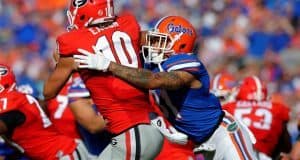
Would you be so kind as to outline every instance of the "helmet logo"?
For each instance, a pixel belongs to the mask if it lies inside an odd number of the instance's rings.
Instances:
[[[87,0],[74,0],[72,4],[73,4],[74,7],[80,7],[87,3]]]
[[[180,33],[187,34],[191,36],[193,35],[193,30],[189,28],[182,27],[181,25],[175,25],[171,23],[167,25],[167,28],[170,33],[177,32],[175,33]]]
[[[4,76],[8,73],[8,69],[5,67],[1,66],[0,69],[0,77],[3,76]]]

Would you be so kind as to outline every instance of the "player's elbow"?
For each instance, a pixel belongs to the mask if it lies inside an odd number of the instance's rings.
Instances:
[[[46,87],[44,87],[43,94],[45,100],[48,100],[53,98],[57,95],[54,93],[50,91],[52,90],[50,90]]]
[[[102,118],[98,117],[91,118],[90,116],[91,119],[87,120],[88,119],[82,120],[84,119],[77,119],[78,122],[86,129],[91,133],[94,134],[102,131],[103,129],[104,131],[105,126],[105,122]]]
[[[102,128],[96,127],[87,127],[89,128],[85,128],[92,134],[95,134],[101,132],[102,130]]]
[[[101,132],[104,128],[104,125],[100,125],[102,124],[98,125],[100,124],[96,125],[86,125],[85,127],[89,132],[93,134]]]

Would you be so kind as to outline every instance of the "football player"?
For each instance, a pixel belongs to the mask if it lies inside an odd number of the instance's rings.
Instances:
[[[233,75],[232,75],[228,73],[219,73],[213,78],[212,82],[211,91],[214,95],[218,97],[221,103],[221,105],[223,105],[229,102],[234,101],[236,94],[237,81],[236,80]]]
[[[255,159],[251,141],[248,133],[244,127],[229,114],[223,112],[218,98],[209,92],[210,82],[208,73],[205,67],[192,52],[196,37],[196,32],[193,26],[186,20],[179,16],[169,16],[161,19],[156,25],[154,30],[148,32],[146,44],[142,49],[145,62],[153,69],[151,70],[139,68],[135,68],[116,63],[112,61],[96,47],[95,50],[96,54],[83,50],[79,51],[85,55],[73,56],[79,64],[79,68],[86,68],[98,70],[110,73],[138,87],[146,89],[159,89],[158,94],[163,97],[174,114],[170,120],[177,130],[188,135],[197,146],[194,150],[196,153],[203,152],[206,157],[210,159]]]
[[[75,119],[68,105],[68,90],[70,83],[67,83],[61,90],[58,95],[54,98],[48,101],[46,107],[47,113],[51,121],[56,128],[62,133],[68,136],[76,139],[80,139],[80,136],[78,132]]]
[[[66,159],[72,159],[76,160],[83,159],[87,159],[88,152],[82,143],[78,142],[74,139],[61,134],[52,124],[51,122],[44,112],[35,98],[29,95],[20,92],[15,89],[15,78],[13,72],[8,66],[0,64],[0,134],[4,134],[24,151],[25,155],[31,159],[59,160]]]
[[[111,136],[106,130],[102,131],[98,129],[102,127],[98,125],[102,122],[102,117],[93,103],[90,97],[90,93],[89,93],[79,75],[76,73],[72,75],[72,82],[68,90],[68,94],[69,104],[71,110],[75,116],[76,119],[79,123],[78,128],[83,141],[90,154],[91,154],[90,159],[96,159],[105,148],[110,142]],[[95,118],[89,118],[93,116]]]
[[[290,151],[291,147],[290,137],[286,126],[289,119],[289,108],[282,104],[275,103],[267,99],[267,89],[266,87],[257,76],[251,76],[244,78],[238,90],[236,101],[227,104],[222,107],[232,114],[237,118],[243,121],[254,134],[257,140],[257,142],[254,147],[259,153],[259,159],[271,159],[277,157],[279,153],[279,151],[287,153]],[[280,147],[278,151],[275,147]]]
[[[91,1],[83,0],[72,0],[68,14],[70,25],[69,32],[61,35],[57,38],[58,50],[60,57],[55,69],[46,82],[44,86],[44,98],[49,99],[55,97],[74,71],[78,68],[73,59],[73,55],[79,54],[77,49],[82,48],[91,51],[93,50],[92,46],[95,46],[114,62],[125,65],[137,68],[141,65],[139,58],[140,38],[140,27],[135,18],[131,15],[123,15],[115,16],[113,10],[114,8],[112,0],[95,0]],[[148,93],[146,90],[138,89],[109,73],[90,71],[92,70],[79,70],[80,75],[91,95],[92,100],[96,105],[101,114],[108,122],[106,128],[109,132],[115,135],[112,139],[112,143],[107,147],[112,149],[112,159],[123,159],[127,158],[146,159],[153,159],[159,152],[161,148],[163,140],[163,136],[157,129],[150,125],[149,113],[151,112],[151,107],[148,98]]]

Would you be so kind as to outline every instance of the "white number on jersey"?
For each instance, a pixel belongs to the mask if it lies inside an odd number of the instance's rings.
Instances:
[[[45,128],[49,127],[52,123],[51,122],[45,113],[42,109],[37,100],[31,96],[30,95],[26,95],[26,97],[29,103],[32,104],[36,104],[33,106],[37,106],[35,107],[39,110],[41,118],[42,118],[43,126]]]
[[[97,50],[101,51],[104,55],[104,56],[114,62],[117,62],[116,59],[119,59],[120,63],[125,66],[137,68],[138,66],[138,59],[137,54],[134,49],[130,36],[123,32],[118,31],[114,32],[112,36],[113,46],[110,46],[109,42],[106,36],[103,36],[98,39],[96,46],[95,46]],[[115,47],[114,48],[116,54],[114,54],[111,47]],[[128,54],[125,53],[127,52]]]
[[[0,100],[0,104],[1,104],[2,101],[2,105],[0,105],[0,110],[1,111],[3,111],[7,109],[7,98],[1,98]]]
[[[234,116],[239,119],[243,121],[248,127],[252,126],[255,128],[263,130],[270,130],[272,121],[272,114],[269,109],[263,108],[236,108],[235,111]],[[253,120],[248,117],[253,111],[254,113],[254,115],[261,118],[259,119],[261,120]]]
[[[56,100],[59,104],[54,114],[54,118],[57,119],[61,119],[64,112],[68,105],[68,97],[66,96],[58,95],[56,98]]]

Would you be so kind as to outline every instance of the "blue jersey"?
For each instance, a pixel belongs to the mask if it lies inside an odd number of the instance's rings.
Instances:
[[[208,139],[213,133],[219,125],[224,113],[221,108],[221,105],[217,97],[209,92],[210,82],[209,75],[205,67],[199,60],[196,56],[192,55],[180,54],[172,56],[162,63],[160,67],[154,69],[154,72],[162,72],[181,71],[185,71],[195,76],[202,84],[200,88],[193,89],[188,87],[181,88],[176,90],[159,90],[162,97],[169,99],[168,101],[172,103],[171,105],[176,108],[178,112],[174,119],[170,119],[171,123],[180,131],[188,135],[193,141],[197,143],[201,143]]]
[[[90,154],[97,156],[103,151],[110,142],[111,136],[108,132],[104,131],[99,133],[93,134],[86,130],[85,128],[78,124],[78,129],[82,139],[86,147]],[[88,98],[90,95],[83,82],[80,77],[75,77],[72,82],[72,84],[69,88],[68,92],[69,100],[70,103],[75,101],[80,98]],[[96,106],[93,106],[94,110],[98,113]]]

